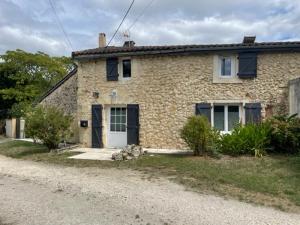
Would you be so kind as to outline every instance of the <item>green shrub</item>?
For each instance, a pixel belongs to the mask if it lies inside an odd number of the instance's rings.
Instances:
[[[202,155],[207,153],[212,154],[210,153],[214,153],[215,148],[214,147],[215,141],[218,137],[218,132],[211,129],[211,126],[206,117],[202,116],[193,116],[188,119],[188,120],[181,131],[181,137],[186,143],[189,147],[190,149],[194,151],[194,155]]]
[[[270,150],[271,152],[284,153],[299,153],[300,151],[300,118],[296,117],[296,115],[289,116],[285,115],[280,115],[282,116],[275,116],[272,118],[268,120],[272,128],[271,137],[271,143],[272,149]]]
[[[221,153],[230,155],[235,156],[245,154],[249,154],[257,156],[261,156],[269,145],[270,141],[270,135],[271,129],[268,123],[263,123],[259,124],[248,124],[244,126],[239,125],[234,128],[234,130],[229,134],[222,135],[218,145],[218,146]]]
[[[25,126],[25,130],[26,136],[32,137],[33,139],[42,141],[44,145],[46,145],[49,150],[57,148],[59,143],[67,138],[71,135],[71,129],[70,129],[73,119],[70,115],[65,115],[62,111],[54,107],[45,107],[39,106],[34,108],[31,112],[27,113]]]

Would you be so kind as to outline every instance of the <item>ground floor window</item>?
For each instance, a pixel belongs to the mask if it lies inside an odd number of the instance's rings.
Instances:
[[[212,126],[221,131],[227,132],[232,130],[237,124],[241,122],[240,110],[241,106],[237,105],[219,104],[217,105],[213,105],[212,110],[211,122]]]

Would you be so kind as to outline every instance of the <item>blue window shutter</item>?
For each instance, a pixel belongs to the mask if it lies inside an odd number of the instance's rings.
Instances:
[[[239,53],[239,70],[238,74],[239,78],[255,78],[257,74],[257,53],[253,52],[255,53]]]
[[[201,115],[206,116],[209,122],[211,122],[211,104],[207,103],[197,103],[196,106],[196,115]]]
[[[118,81],[118,58],[107,58],[106,61],[106,67],[107,77],[107,81]]]
[[[127,144],[134,144],[139,145],[139,105],[137,104],[128,104],[127,107]]]
[[[101,148],[103,147],[102,132],[102,105],[92,105],[92,147],[95,148]]]
[[[246,103],[244,109],[245,107],[245,120],[246,124],[253,123],[257,123],[261,122],[261,104],[259,103]]]

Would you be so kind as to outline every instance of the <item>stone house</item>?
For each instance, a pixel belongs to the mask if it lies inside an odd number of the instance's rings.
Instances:
[[[72,57],[77,67],[42,97],[41,104],[48,105],[54,105],[74,115],[75,121],[74,127],[75,135],[75,141],[87,147],[120,147],[130,144],[139,144],[145,147],[155,148],[176,149],[185,147],[179,132],[189,117],[195,114],[201,114],[207,116],[212,126],[224,132],[229,132],[236,123],[256,122],[274,114],[287,113],[289,109],[288,100],[288,81],[300,77],[300,42],[269,42],[259,43],[255,42],[255,37],[244,37],[243,43],[231,44],[190,45],[166,46],[135,46],[133,41],[125,42],[123,46],[117,47],[106,47],[105,34],[101,33],[99,37],[99,48],[73,52]]]

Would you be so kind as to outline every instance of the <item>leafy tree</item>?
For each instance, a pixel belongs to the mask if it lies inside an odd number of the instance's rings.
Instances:
[[[1,68],[3,64],[4,63],[0,63],[0,90],[13,87],[15,85],[15,81],[11,80],[8,75],[9,74],[8,71],[6,71],[2,69]],[[13,99],[4,99],[3,95],[0,94],[0,103],[1,101],[0,108],[0,119],[2,119],[7,118],[8,114],[8,110],[16,101]]]
[[[53,107],[49,107],[37,106],[30,111],[26,116],[25,131],[27,136],[31,137],[35,140],[40,140],[45,145],[46,145],[49,150],[56,149],[61,142],[66,140],[72,135],[71,126],[73,119],[73,117],[69,115],[65,115],[62,111],[57,108]]]
[[[36,100],[47,90],[61,79],[72,69],[73,65],[70,58],[64,57],[52,57],[42,52],[30,53],[20,50],[14,51],[7,51],[4,55],[0,56],[0,99],[6,102],[5,108],[11,108],[13,104],[18,104],[22,102],[22,106],[16,106],[16,108],[30,104]]]
[[[13,104],[10,110],[9,109],[9,114],[13,116],[14,117],[19,118],[25,116],[28,111],[29,113],[31,109],[32,110],[33,105],[28,103],[29,102],[21,102]]]

